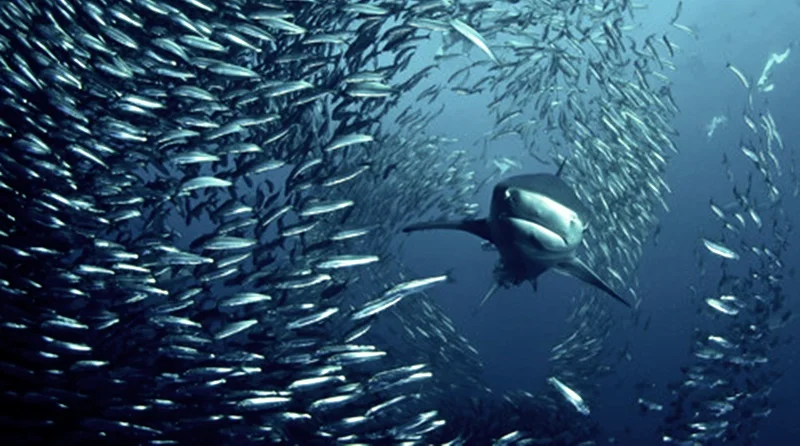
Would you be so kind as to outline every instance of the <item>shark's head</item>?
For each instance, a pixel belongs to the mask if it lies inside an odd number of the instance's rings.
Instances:
[[[582,241],[584,229],[584,224],[580,217],[575,211],[552,199],[542,194],[513,187],[506,190],[504,194],[505,206],[511,211],[506,215],[513,229],[525,238],[532,239],[545,250],[559,252],[575,250]]]
[[[571,189],[558,177],[546,174],[514,176],[496,185],[493,193],[490,218],[504,233],[501,238],[513,241],[514,245],[529,252],[535,252],[544,257],[564,255],[574,252],[581,243],[586,226],[585,221],[586,209]]]

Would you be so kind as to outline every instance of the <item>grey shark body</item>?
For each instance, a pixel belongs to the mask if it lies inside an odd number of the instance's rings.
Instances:
[[[485,302],[498,285],[516,285],[524,281],[531,281],[535,286],[537,277],[552,267],[598,288],[627,306],[631,306],[593,271],[576,256],[576,250],[581,244],[589,215],[589,210],[578,198],[572,189],[556,174],[528,174],[510,177],[494,186],[490,211],[488,218],[457,221],[440,221],[417,224],[404,228],[404,232],[437,229],[447,229],[465,231],[487,240],[496,247],[501,257],[501,265],[496,278],[497,282],[481,303]]]

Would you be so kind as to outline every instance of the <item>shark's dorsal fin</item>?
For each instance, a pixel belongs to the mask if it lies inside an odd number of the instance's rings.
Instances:
[[[609,295],[622,303],[628,307],[632,306],[628,302],[619,295],[608,285],[593,271],[589,267],[576,257],[573,257],[559,263],[556,268],[570,275],[596,287],[602,290]]]
[[[402,232],[411,232],[434,229],[443,229],[458,230],[468,232],[493,243],[490,229],[486,219],[476,219],[474,220],[452,221],[438,221],[415,224],[404,228]]]

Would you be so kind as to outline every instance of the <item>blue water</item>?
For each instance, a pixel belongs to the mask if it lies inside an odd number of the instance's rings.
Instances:
[[[602,379],[600,393],[588,401],[601,430],[599,441],[615,438],[623,444],[655,444],[660,441],[659,427],[672,399],[667,384],[682,381],[681,367],[691,364],[692,330],[708,320],[699,313],[706,292],[716,290],[716,283],[703,283],[697,272],[696,251],[710,259],[700,240],[702,233],[719,234],[719,225],[709,208],[709,200],[724,204],[734,199],[721,160],[726,152],[742,176],[748,171],[738,144],[747,129],[741,115],[747,100],[745,89],[726,67],[728,61],[746,73],[754,83],[771,53],[782,53],[788,46],[793,48],[788,60],[774,68],[771,78],[775,91],[757,95],[756,102],[766,100],[788,150],[796,150],[800,135],[797,118],[800,101],[800,49],[795,46],[799,37],[800,1],[749,2],[716,0],[684,3],[680,22],[698,30],[699,40],[667,25],[677,2],[649,2],[648,9],[637,11],[641,26],[631,33],[644,36],[667,29],[671,41],[680,47],[673,60],[678,70],[667,73],[672,81],[672,91],[681,111],[671,124],[681,134],[674,139],[681,152],[670,159],[666,179],[673,192],[665,198],[672,212],[659,211],[660,231],[657,244],[648,239],[638,272],[637,294],[643,299],[641,321],[651,318],[648,330],[631,325],[629,311],[608,301],[616,323],[610,340],[618,350],[629,345],[630,360],[615,361],[613,373]],[[477,239],[465,233],[433,232],[416,234],[405,242],[403,260],[419,275],[452,269],[456,283],[434,289],[431,294],[478,350],[485,364],[485,380],[495,391],[521,389],[534,393],[546,390],[550,349],[571,332],[565,318],[583,284],[551,272],[542,276],[536,293],[527,285],[500,291],[477,313],[472,312],[491,283],[496,253],[482,250]],[[790,343],[770,351],[770,362],[784,373],[771,393],[772,414],[761,424],[759,444],[792,444],[800,431],[795,415],[800,408],[800,387],[794,378],[800,375],[796,344]],[[436,130],[459,138],[466,146],[492,127],[481,106],[486,98],[453,96]],[[796,227],[800,220],[800,200],[785,189],[783,205]],[[641,415],[635,401],[640,395],[665,405],[665,412]],[[789,298],[789,308],[797,309],[798,277],[786,277],[782,285]],[[717,128],[712,138],[706,136],[706,125],[719,114],[727,117],[727,123]],[[799,326],[794,319],[778,330],[783,338],[795,336]],[[488,208],[490,188],[484,188],[476,199],[485,215]],[[496,142],[490,153],[518,154],[521,147],[504,147]],[[781,260],[790,268],[800,265],[800,255],[796,250]],[[527,157],[524,171],[553,171],[555,167],[536,165]],[[648,383],[652,388],[636,390],[640,383]],[[702,291],[696,296],[690,286]]]

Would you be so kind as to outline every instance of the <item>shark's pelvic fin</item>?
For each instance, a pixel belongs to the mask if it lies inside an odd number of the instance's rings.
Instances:
[[[558,264],[557,267],[561,271],[581,280],[598,288],[628,307],[632,306],[628,302],[619,295],[593,271],[577,257],[573,257]]]
[[[443,229],[458,230],[468,232],[490,242],[493,242],[490,230],[489,225],[486,219],[477,219],[473,220],[453,221],[439,221],[415,224],[404,228],[403,232],[411,232],[434,229]]]
[[[472,314],[478,313],[477,312],[488,300],[496,291],[499,287],[501,285],[497,282],[494,282],[490,288],[484,296],[479,304],[475,309]]]

